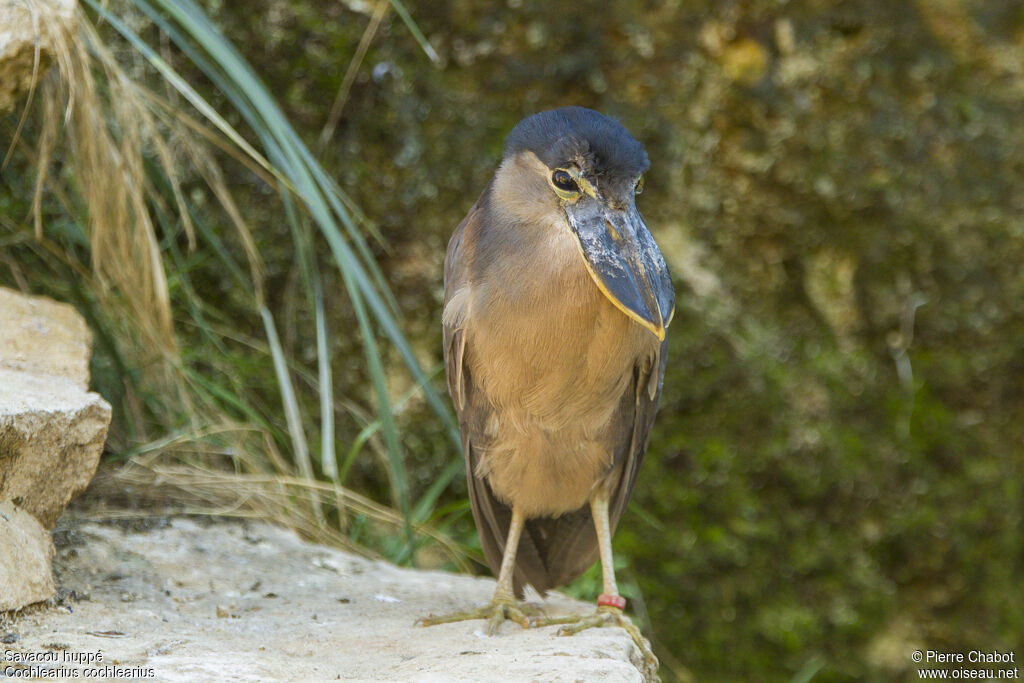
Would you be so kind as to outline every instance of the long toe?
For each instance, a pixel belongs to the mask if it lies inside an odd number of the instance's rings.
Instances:
[[[537,608],[525,603],[520,604],[514,601],[492,600],[488,605],[473,609],[440,616],[432,614],[417,620],[414,625],[419,626],[427,626],[479,619],[487,621],[487,629],[488,635],[493,635],[498,632],[502,623],[508,620],[518,623],[525,628],[529,628],[529,619],[528,615],[537,613]]]
[[[643,662],[642,671],[647,681],[659,681],[658,673],[659,664],[648,640],[644,638],[640,630],[619,609],[610,607],[599,607],[597,611],[590,615],[573,615],[540,619],[532,619],[529,625],[537,627],[558,624],[562,626],[556,633],[560,636],[571,636],[587,629],[594,628],[616,626],[623,628],[628,633],[640,652]]]

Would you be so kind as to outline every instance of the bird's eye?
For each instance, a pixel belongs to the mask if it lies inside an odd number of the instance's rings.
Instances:
[[[634,192],[637,196],[643,192],[645,184],[644,178],[642,175],[636,182],[634,189]]]
[[[578,193],[578,187],[575,181],[569,173],[563,169],[558,169],[551,175],[551,182],[556,189],[566,193]]]

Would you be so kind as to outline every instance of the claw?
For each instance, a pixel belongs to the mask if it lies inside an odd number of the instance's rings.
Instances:
[[[553,625],[562,625],[555,634],[559,636],[570,636],[590,628],[619,626],[624,629],[630,636],[642,655],[644,662],[643,672],[647,681],[660,681],[657,674],[659,663],[651,648],[650,644],[637,627],[617,607],[601,606],[593,615],[571,615],[555,617],[535,618],[530,620],[531,627],[539,627]]]

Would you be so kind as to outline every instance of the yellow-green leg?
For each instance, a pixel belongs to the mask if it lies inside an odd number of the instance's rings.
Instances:
[[[498,583],[493,597],[488,605],[475,609],[441,616],[429,615],[416,621],[416,625],[426,626],[467,620],[484,619],[488,621],[488,635],[494,635],[505,620],[513,621],[528,629],[530,625],[529,617],[538,615],[540,611],[536,608],[516,600],[513,587],[513,578],[518,546],[525,519],[514,507],[506,544],[499,573]]]
[[[605,604],[599,606],[593,615],[571,615],[556,617],[534,618],[529,621],[532,627],[563,624],[557,633],[562,636],[573,635],[588,628],[618,626],[627,631],[643,656],[644,662],[644,675],[647,680],[657,680],[658,662],[647,640],[619,607]],[[607,492],[602,491],[595,495],[590,502],[592,515],[598,540],[602,567],[603,587],[602,601],[617,602],[619,596],[614,571],[608,510],[609,502]]]

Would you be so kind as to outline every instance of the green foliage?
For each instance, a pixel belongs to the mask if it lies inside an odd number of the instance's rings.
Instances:
[[[11,200],[32,196],[30,215],[36,226],[36,241],[19,254],[26,264],[41,260],[72,270],[89,258],[95,279],[71,287],[104,343],[97,356],[96,386],[106,387],[118,411],[112,446],[120,445],[119,458],[168,447],[175,441],[211,446],[235,460],[234,467],[250,474],[275,473],[287,479],[295,471],[308,486],[309,510],[321,530],[327,525],[317,475],[334,484],[338,525],[346,526],[344,478],[363,443],[382,440],[392,500],[404,525],[404,544],[385,543],[393,560],[412,562],[419,542],[413,530],[429,521],[441,492],[460,470],[459,440],[452,416],[399,327],[397,306],[364,236],[359,212],[314,158],[249,65],[191,0],[141,0],[122,7],[122,17],[97,2],[84,1],[112,31],[103,39],[83,13],[64,30],[44,6],[35,9],[34,20],[57,37],[51,47],[58,65],[41,86],[39,124],[13,134],[11,144],[37,147],[21,158],[21,170],[37,151],[35,189],[21,187]],[[376,420],[359,413],[362,428],[340,464],[335,450],[335,392],[322,270],[333,266],[340,277],[360,335],[344,335],[362,349],[377,412]],[[412,498],[378,335],[378,329],[397,352],[448,438],[449,466]],[[211,141],[278,194],[277,221],[287,226],[293,270],[302,286],[280,298],[268,293],[266,262],[245,218],[252,211],[253,188],[228,190],[219,164],[209,157]],[[176,44],[183,64],[204,74],[230,106],[228,119],[140,34],[138,10]],[[309,372],[279,336],[276,316],[283,314],[294,324],[301,315],[311,318],[308,337],[315,338],[315,371]],[[150,81],[181,100],[176,107],[124,70],[106,43],[117,35],[154,69]],[[58,201],[41,202],[61,134],[68,134],[55,156],[70,161],[63,176],[48,183]],[[246,337],[255,313],[262,319],[265,344]],[[184,336],[170,326],[172,307],[187,312]],[[238,231],[229,244],[216,229],[227,218]],[[317,472],[307,432],[321,433]],[[8,261],[17,285],[29,289],[17,261]],[[222,431],[241,434],[232,445],[208,436]],[[233,289],[237,295],[218,302],[206,292]],[[225,337],[249,346],[239,355],[229,349]],[[313,226],[330,257],[318,258]],[[145,422],[154,422],[158,440],[147,441]],[[49,226],[75,226],[71,240]],[[314,395],[319,404],[319,420],[313,420],[309,404]],[[180,178],[191,175],[191,197],[186,197]],[[199,207],[207,191],[216,198],[216,206]],[[16,234],[28,227],[11,220],[6,226]],[[303,376],[306,391],[298,392],[294,376]],[[246,211],[240,211],[236,197],[248,196]],[[35,287],[46,292],[50,284],[43,278]],[[67,110],[63,124],[53,112]],[[264,438],[261,446],[243,434]],[[115,322],[127,307],[129,318]],[[238,116],[248,129],[238,132]],[[411,27],[408,13],[395,2]]]

